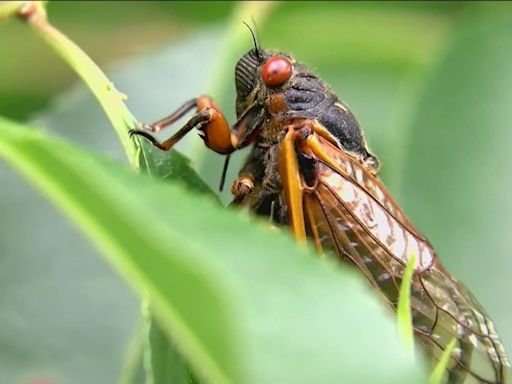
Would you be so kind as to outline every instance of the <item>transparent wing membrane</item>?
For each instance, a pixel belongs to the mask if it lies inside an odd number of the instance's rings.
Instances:
[[[321,162],[318,168],[318,182],[316,188],[305,193],[303,200],[307,233],[321,253],[333,256],[341,261],[353,264],[381,294],[392,308],[396,308],[401,278],[406,263],[412,253],[419,255],[411,288],[411,300],[414,330],[418,340],[433,359],[437,360],[452,339],[456,338],[457,344],[450,362],[448,378],[448,383],[507,383],[508,363],[504,349],[497,336],[491,320],[469,291],[442,266],[428,241],[415,229],[379,180],[370,174],[354,159],[324,140],[324,148],[336,165],[335,169]]]

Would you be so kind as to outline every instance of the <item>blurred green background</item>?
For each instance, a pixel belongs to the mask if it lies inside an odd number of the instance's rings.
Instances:
[[[512,140],[512,5],[507,3],[418,3],[284,2],[269,8],[266,16],[257,19],[262,47],[287,51],[314,69],[354,111],[363,127],[371,147],[382,161],[382,178],[413,221],[429,237],[449,270],[469,287],[490,314],[507,349],[512,351],[512,285],[507,283],[512,270],[510,244],[512,209],[509,144]],[[11,169],[2,163],[0,169],[2,189],[0,231],[0,382],[18,383],[46,379],[62,383],[117,382],[138,325],[139,303],[133,294],[77,231]],[[120,90],[128,95],[128,105],[138,118],[149,122],[160,118],[187,100],[206,91],[218,99],[232,122],[234,117],[233,67],[238,57],[252,46],[250,36],[240,18],[240,4],[227,2],[49,2],[49,19],[88,53],[107,72]],[[122,150],[100,107],[68,67],[21,22],[12,20],[0,24],[0,115],[31,122],[49,134],[62,136],[80,145],[124,162]],[[206,181],[216,189],[223,158],[205,152],[199,139],[192,134],[180,146]],[[240,154],[229,171],[229,182],[235,176]]]

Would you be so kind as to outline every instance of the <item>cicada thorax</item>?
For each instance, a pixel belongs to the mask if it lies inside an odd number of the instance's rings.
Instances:
[[[352,156],[358,159],[365,168],[372,174],[376,174],[378,169],[378,161],[368,150],[358,121],[345,104],[339,100],[327,85],[307,68],[293,61],[293,69],[290,74],[287,70],[284,77],[289,79],[283,85],[273,88],[268,87],[264,80],[266,76],[263,67],[261,78],[255,87],[252,96],[253,103],[259,105],[265,112],[265,119],[257,130],[259,135],[255,138],[253,149],[240,173],[242,178],[249,174],[254,174],[255,190],[256,196],[251,196],[252,203],[246,202],[252,206],[259,198],[264,202],[268,201],[268,194],[275,196],[280,187],[280,177],[277,165],[278,153],[282,140],[289,129],[303,121],[313,122],[320,129],[337,145],[342,145],[344,150]],[[299,151],[296,158],[301,164],[301,175],[305,180],[306,185],[312,186],[317,175],[315,168],[317,161],[309,158],[306,154]],[[273,202],[272,211],[287,210],[279,202]],[[234,188],[236,202],[245,197],[236,195],[238,188]],[[266,209],[258,208],[256,213],[267,214]],[[277,54],[278,62],[284,60],[282,54]],[[286,222],[286,215],[279,214],[283,221]],[[259,172],[255,169],[265,170]]]

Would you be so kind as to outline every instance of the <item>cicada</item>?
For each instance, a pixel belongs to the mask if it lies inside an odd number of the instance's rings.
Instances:
[[[509,363],[503,346],[488,315],[470,292],[444,268],[426,237],[410,222],[377,176],[379,163],[368,147],[359,124],[351,111],[318,76],[287,53],[261,49],[254,38],[254,47],[240,58],[235,68],[236,102],[237,120],[231,128],[219,107],[209,96],[201,96],[185,103],[169,116],[151,125],[145,125],[130,133],[145,137],[161,150],[169,150],[191,130],[196,129],[208,148],[224,156],[251,145],[250,152],[232,187],[233,205],[247,207],[256,214],[265,216],[278,225],[288,226],[299,241],[310,240],[321,254],[330,256],[359,270],[391,309],[396,310],[402,274],[411,255],[416,254],[411,290],[412,320],[416,339],[433,361],[438,359],[454,337],[457,342],[451,357],[446,376],[449,383],[507,383]],[[167,127],[193,109],[195,113],[186,124],[167,140],[160,142],[152,135]]]

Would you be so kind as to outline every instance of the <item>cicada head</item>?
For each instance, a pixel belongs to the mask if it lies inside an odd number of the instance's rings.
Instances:
[[[275,52],[253,48],[241,57],[235,68],[235,81],[237,98],[236,107],[238,116],[260,96],[264,96],[273,90],[277,90],[285,86],[292,76],[294,68],[294,60],[287,53]]]

